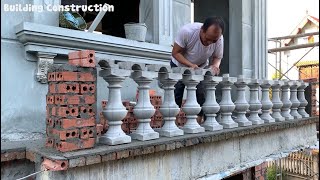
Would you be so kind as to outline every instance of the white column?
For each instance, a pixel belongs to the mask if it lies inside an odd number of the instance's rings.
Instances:
[[[155,110],[150,101],[149,90],[150,89],[149,85],[152,81],[157,75],[157,73],[140,70],[137,68],[132,72],[131,76],[133,79],[138,85],[138,94],[139,92],[138,100],[137,104],[134,106],[133,110],[134,116],[137,118],[138,124],[137,130],[130,134],[133,140],[134,139],[135,139],[143,141],[160,138],[159,137],[159,133],[154,131],[151,127],[150,125],[151,117],[155,114]]]
[[[293,85],[291,85],[290,90],[290,100],[292,103],[290,114],[295,118],[293,119],[298,119],[303,117],[298,113],[298,107],[300,106],[300,102],[297,97],[297,89],[299,85],[300,87],[301,83],[297,81],[292,81],[293,83]]]
[[[250,83],[248,85],[250,89],[250,96],[249,105],[250,115],[248,119],[255,125],[259,124],[263,124],[264,122],[259,116],[258,114],[261,109],[262,105],[259,99],[258,94],[259,96],[258,92],[261,82],[261,80],[256,79],[252,79]]]
[[[173,37],[173,18],[172,13],[173,15],[172,8],[173,4],[172,0],[158,0],[154,1],[146,0],[141,0],[140,3],[140,15],[139,19],[141,23],[146,23],[148,30],[146,38],[146,40],[162,45],[172,45]]]
[[[309,84],[309,83],[301,81],[298,81],[302,84],[298,87],[298,99],[300,102],[300,106],[298,108],[298,112],[303,118],[310,117],[310,115],[305,111],[305,107],[308,105],[308,101],[305,98],[305,89]]]
[[[234,104],[235,104],[235,110],[237,117],[235,120],[238,124],[240,126],[248,126],[252,125],[252,122],[248,120],[247,116],[246,118],[246,113],[249,107],[249,105],[246,99],[245,94],[245,89],[248,83],[249,83],[249,79],[245,78],[243,78],[243,75],[239,75],[238,79],[237,77],[237,82],[234,83],[234,84],[237,88],[237,97],[238,97]]]
[[[289,98],[289,90],[291,85],[293,85],[293,82],[291,82],[287,80],[283,80],[284,82],[284,83],[281,87],[282,93],[281,98],[281,102],[282,100],[283,105],[281,109],[281,114],[285,119],[286,120],[290,120],[294,119],[293,115],[292,117],[290,113],[290,108],[292,105],[292,104]]]
[[[165,136],[170,137],[179,136],[184,134],[183,130],[179,129],[175,123],[176,117],[180,110],[179,106],[176,104],[174,96],[174,86],[178,81],[178,80],[182,79],[182,75],[181,74],[173,73],[168,73],[168,69],[160,69],[159,73],[158,74],[158,79],[161,83],[164,90],[164,99],[162,104],[160,107],[160,111],[163,116],[164,124],[162,128],[160,129],[156,129],[156,130],[161,136]]]
[[[206,117],[206,119],[202,125],[207,131],[214,131],[223,129],[223,126],[219,124],[216,120],[216,113],[219,111],[220,107],[219,105],[216,101],[215,91],[216,89],[216,85],[218,85],[218,83],[222,81],[222,78],[220,77],[215,77],[211,75],[211,72],[210,74],[206,74],[204,77],[204,81],[203,81],[206,88],[206,98],[205,102],[202,106],[202,109]]]
[[[221,119],[220,117],[219,123],[225,128],[233,128],[238,127],[238,124],[235,122],[234,121],[231,116],[233,111],[234,111],[235,107],[234,103],[232,102],[231,95],[231,87],[233,84],[237,79],[234,77],[229,77],[229,74],[223,74],[223,78],[221,82],[222,88],[222,99],[219,105],[220,105]]]
[[[268,80],[264,80],[260,86],[262,89],[262,96],[261,100],[262,108],[262,115],[259,117],[266,123],[276,122],[275,121],[275,120],[270,114],[271,109],[273,106],[272,102],[270,101],[269,92],[269,88],[270,88],[273,81]]]
[[[276,122],[285,121],[285,119],[281,114],[281,109],[283,105],[283,104],[280,99],[280,88],[283,83],[282,81],[276,80],[272,85],[272,101],[273,105],[272,110],[272,116],[275,120]]]
[[[126,108],[123,106],[121,98],[121,92],[120,90],[122,86],[120,84],[130,75],[130,71],[126,70],[111,68],[107,68],[109,69],[104,69],[99,72],[99,76],[103,77],[103,78],[108,84],[109,91],[108,102],[107,106],[103,110],[103,116],[108,119],[108,123],[109,127],[107,132],[99,138],[99,142],[103,144],[114,145],[122,144],[131,142],[131,137],[124,133],[121,127],[122,122],[121,120],[126,116],[127,112]]]
[[[197,101],[196,94],[196,87],[199,83],[199,82],[203,80],[203,76],[201,75],[194,75],[194,71],[189,69],[184,71],[183,76],[183,82],[186,86],[187,94],[187,98],[185,103],[182,108],[183,112],[185,112],[187,120],[186,124],[184,125],[183,129],[185,133],[198,133],[203,132],[206,130],[204,128],[199,125],[196,119],[197,118],[197,114],[201,111],[201,108]]]

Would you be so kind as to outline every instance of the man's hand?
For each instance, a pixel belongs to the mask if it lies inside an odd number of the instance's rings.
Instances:
[[[220,71],[219,67],[213,65],[209,66],[211,67],[212,71],[214,74],[214,75],[218,75],[220,72]]]
[[[198,69],[199,68],[198,65],[194,64],[193,63],[190,67],[194,69]]]

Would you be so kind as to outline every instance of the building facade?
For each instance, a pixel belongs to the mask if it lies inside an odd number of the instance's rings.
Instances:
[[[63,28],[59,27],[59,13],[50,11],[36,12],[11,12],[3,10],[5,5],[26,4],[47,6],[61,4],[60,0],[36,0],[14,1],[4,0],[1,4],[2,31],[1,36],[2,63],[1,70],[2,75],[1,126],[1,141],[7,141],[35,139],[45,136],[45,115],[46,111],[45,98],[48,88],[45,73],[48,66],[53,63],[62,64],[67,62],[67,55],[69,51],[84,49],[95,49],[98,59],[110,59],[153,64],[169,64],[174,37],[180,27],[185,24],[190,23],[191,0],[164,0],[154,1],[142,0],[131,7],[138,8],[138,13],[132,13],[135,18],[145,22],[148,28],[146,42],[139,42],[111,35],[91,33]],[[204,1],[194,1],[194,7],[195,21],[203,21],[205,17],[215,15],[223,17],[226,23],[225,44],[225,51],[221,67],[221,73],[229,73],[232,77],[242,74],[246,77],[267,78],[266,65],[266,0],[255,1],[245,0],[222,0],[214,1],[206,0]],[[109,97],[104,83],[99,82],[104,81],[100,77],[98,81],[98,102]],[[122,93],[124,99],[133,100],[137,91],[131,91],[123,87]],[[138,87],[133,81],[125,80],[124,87]],[[157,88],[157,81],[150,84],[159,94],[163,93],[161,89]],[[97,107],[100,111],[102,106],[98,103]],[[117,8],[115,3],[115,13]],[[111,11],[106,17],[112,13]]]

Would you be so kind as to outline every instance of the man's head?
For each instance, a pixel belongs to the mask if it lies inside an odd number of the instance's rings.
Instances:
[[[217,41],[223,33],[224,31],[224,22],[222,18],[220,17],[210,17],[206,19],[201,28],[200,36],[202,41],[203,45],[207,46],[213,43],[217,42]]]

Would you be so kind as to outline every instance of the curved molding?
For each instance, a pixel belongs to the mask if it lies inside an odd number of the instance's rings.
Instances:
[[[162,64],[164,62],[168,63],[171,58],[171,48],[173,47],[137,41],[116,37],[86,32],[51,26],[27,22],[23,22],[15,27],[17,38],[25,47],[26,54],[36,52],[55,53],[59,55],[67,55],[70,50],[87,49],[96,50],[96,57],[105,57],[109,58],[112,57],[119,58],[123,57],[128,58],[136,58],[142,61],[147,59],[149,63]],[[30,57],[26,59],[33,61]]]

